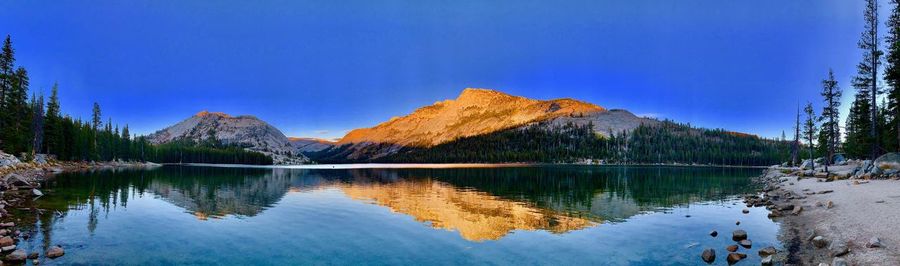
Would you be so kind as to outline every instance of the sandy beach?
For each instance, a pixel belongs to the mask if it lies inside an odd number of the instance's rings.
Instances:
[[[782,223],[781,238],[785,243],[788,251],[787,264],[816,265],[823,263],[831,265],[886,265],[900,265],[900,226],[896,225],[900,218],[900,181],[889,179],[870,180],[860,179],[848,179],[826,182],[824,178],[802,177],[796,175],[797,168],[771,167],[762,177],[768,184],[764,198],[771,200],[770,209],[774,209],[773,219]],[[856,166],[852,164],[837,169],[840,173]]]

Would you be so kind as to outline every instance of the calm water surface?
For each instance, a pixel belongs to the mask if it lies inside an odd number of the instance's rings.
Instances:
[[[747,231],[754,245],[741,265],[759,265],[758,248],[781,245],[776,239],[778,226],[767,218],[764,208],[751,208],[750,214],[742,214],[739,196],[755,189],[749,178],[761,170],[704,168],[560,166],[445,169],[275,169],[168,166],[151,170],[122,170],[63,174],[45,184],[45,195],[33,203],[43,211],[35,215],[32,237],[19,246],[33,252],[52,245],[63,245],[67,255],[54,260],[43,259],[42,264],[278,264],[409,264],[584,265],[701,265],[699,255],[704,248],[717,248],[718,264],[725,265],[726,246],[731,244],[730,231],[741,228]],[[721,232],[717,239],[707,235],[712,229]]]

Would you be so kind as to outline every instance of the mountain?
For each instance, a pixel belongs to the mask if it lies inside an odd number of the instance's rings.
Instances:
[[[290,137],[288,139],[291,145],[295,148],[297,152],[316,152],[324,150],[330,148],[334,146],[336,142],[322,139],[314,138]]]
[[[370,128],[357,129],[350,132],[335,144],[341,149],[330,155],[353,160],[365,160],[378,158],[396,153],[405,148],[427,148],[464,138],[482,135],[520,127],[540,122],[550,126],[564,125],[570,123],[581,125],[592,124],[595,131],[604,135],[613,132],[629,131],[643,124],[659,123],[655,120],[638,117],[627,111],[621,110],[608,110],[597,105],[572,99],[537,100],[511,95],[488,89],[466,88],[456,99],[444,100],[416,110],[408,115],[394,118]]]
[[[286,136],[276,128],[256,117],[245,115],[234,117],[223,113],[202,111],[193,116],[167,128],[158,131],[148,136],[150,143],[161,144],[179,140],[188,140],[199,143],[211,139],[226,145],[234,145],[242,147],[247,150],[259,152],[271,157],[275,164],[298,164],[308,162],[308,158],[296,151]]]

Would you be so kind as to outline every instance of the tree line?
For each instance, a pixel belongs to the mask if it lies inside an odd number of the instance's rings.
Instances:
[[[27,160],[31,159],[37,154],[50,154],[61,160],[78,161],[149,161],[161,163],[230,163],[253,164],[272,164],[272,159],[260,153],[245,150],[241,147],[223,144],[213,140],[196,143],[188,140],[184,140],[158,145],[151,144],[144,136],[132,137],[127,124],[121,128],[113,123],[110,117],[104,124],[100,106],[97,102],[93,104],[91,119],[87,121],[62,114],[60,105],[58,84],[53,85],[50,96],[45,103],[44,96],[33,92],[29,98],[29,77],[26,69],[15,64],[15,54],[10,36],[6,36],[0,51],[0,150]]]
[[[643,124],[631,131],[611,132],[602,135],[594,131],[592,122],[581,126],[572,123],[556,126],[543,122],[483,135],[467,137],[431,147],[407,147],[392,155],[364,161],[392,163],[419,163],[423,162],[448,163],[480,162],[489,163],[518,162],[567,163],[584,162],[618,164],[676,164],[733,165],[753,166],[777,164],[788,158],[790,141],[770,139],[718,129],[700,129],[666,120],[651,125]],[[346,146],[307,155],[321,162],[350,162],[344,158]]]
[[[888,30],[887,35],[882,38],[879,32],[879,3],[875,0],[865,0],[864,19],[864,27],[857,45],[861,52],[861,60],[856,66],[857,73],[851,77],[850,83],[855,91],[844,126],[843,135],[839,123],[839,110],[842,91],[831,70],[822,82],[822,99],[824,103],[821,112],[817,113],[812,103],[808,101],[802,113],[805,117],[801,123],[799,108],[794,128],[795,132],[790,163],[799,164],[801,146],[805,146],[807,157],[824,157],[825,166],[832,164],[836,154],[842,153],[851,158],[868,159],[875,159],[883,153],[900,151],[900,0],[891,0],[892,9],[885,25]],[[883,63],[883,84],[878,83],[882,79],[878,72]]]

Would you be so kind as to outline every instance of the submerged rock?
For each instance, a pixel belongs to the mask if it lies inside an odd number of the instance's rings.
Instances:
[[[733,264],[747,257],[747,255],[743,253],[742,253],[733,252],[728,255],[727,260],[729,264]]]
[[[27,255],[25,251],[21,249],[17,249],[11,253],[6,256],[4,260],[9,261],[24,261],[27,257]]]
[[[711,231],[709,235],[713,237],[717,237],[718,233],[718,232],[714,230],[712,231]]]
[[[54,246],[47,250],[46,256],[50,258],[55,258],[63,256],[65,253],[64,249],[60,246]]]
[[[716,257],[714,249],[707,249],[702,252],[701,257],[703,261],[710,264],[714,262]]]
[[[739,249],[738,245],[730,245],[726,247],[726,250],[730,252],[735,252]]]
[[[758,253],[761,257],[763,257],[773,255],[777,253],[777,251],[774,247],[770,246],[759,250]]]

